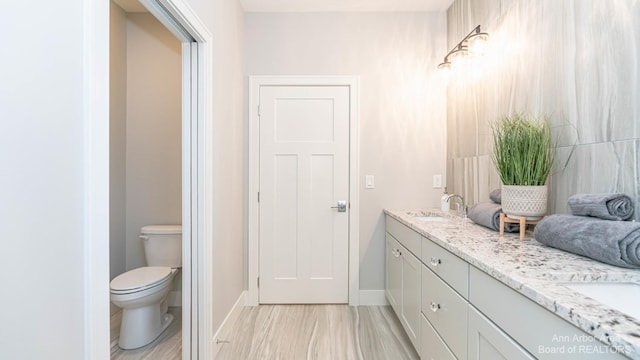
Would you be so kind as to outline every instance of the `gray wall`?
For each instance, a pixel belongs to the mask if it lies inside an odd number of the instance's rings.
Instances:
[[[181,224],[181,176],[182,172],[181,161],[181,96],[182,92],[181,71],[181,44],[165,27],[149,13],[130,13],[127,17],[127,106],[126,141],[126,266],[127,270],[146,265],[143,248],[139,235],[141,226],[149,224]]]
[[[127,73],[126,69],[127,63],[127,24],[126,13],[117,5],[111,2],[110,7],[110,97],[110,131],[109,135],[110,153],[110,167],[109,171],[110,199],[109,219],[110,225],[110,279],[126,271],[126,133]]]
[[[489,190],[500,187],[500,181],[489,158],[491,147],[490,122],[505,114],[517,111],[548,114],[559,140],[556,167],[550,181],[550,213],[568,213],[566,201],[571,194],[585,192],[624,192],[638,200],[640,193],[640,83],[640,4],[631,0],[608,1],[590,0],[456,0],[447,13],[449,48],[454,45],[469,31],[479,23],[490,35],[490,43],[484,58],[452,72],[448,92],[448,185],[456,192],[465,194],[472,202],[487,201]],[[640,204],[637,204],[635,218],[640,220]],[[572,151],[567,167],[562,168]]]
[[[181,224],[181,43],[149,13],[125,13],[117,4],[111,3],[110,74],[110,274],[112,278],[126,271],[146,264],[142,243],[138,237],[141,226],[149,224]],[[181,281],[176,281],[177,289]]]
[[[384,289],[384,225],[383,208],[421,208],[438,206],[442,189],[432,189],[432,174],[445,174],[446,124],[445,115],[445,94],[442,78],[434,71],[445,43],[446,22],[444,13],[247,13],[245,17],[245,75],[360,75],[360,214],[360,289]],[[375,189],[364,189],[364,175],[375,175]]]

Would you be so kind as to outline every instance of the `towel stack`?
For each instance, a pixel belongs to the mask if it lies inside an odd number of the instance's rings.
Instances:
[[[476,204],[469,208],[468,213],[468,217],[477,224],[486,227],[495,231],[499,231],[501,207],[501,189],[493,190],[490,195],[491,202],[485,202]],[[514,233],[519,232],[519,224],[515,223],[505,223],[505,227],[504,231]]]
[[[546,245],[621,267],[634,268],[640,268],[640,223],[627,221],[632,218],[635,205],[633,200],[627,195],[620,193],[606,194],[579,194],[571,196],[568,201],[572,215],[557,214],[545,217],[536,227],[534,233],[536,240]]]

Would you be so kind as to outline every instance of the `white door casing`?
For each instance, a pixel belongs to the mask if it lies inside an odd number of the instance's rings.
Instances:
[[[212,79],[210,75],[213,66],[212,45],[212,37],[207,28],[184,0],[139,0],[142,5],[182,43],[182,236],[183,240],[182,293],[182,359],[210,358],[215,348],[213,341],[212,316],[206,304],[210,303],[210,296],[212,264],[205,256],[211,247],[212,212],[212,198],[206,195],[212,193],[212,165],[204,160],[211,157],[213,136],[210,125],[212,121]]]
[[[357,78],[349,76],[258,76],[250,78],[249,141],[248,228],[248,290],[247,305],[281,302],[294,303],[323,302],[359,304],[358,197],[358,113]],[[346,105],[345,128],[341,129],[317,127],[318,120],[328,116],[329,110]],[[265,183],[262,178],[260,150],[265,139],[275,139],[271,143],[271,168],[282,174],[278,177],[271,176]],[[263,244],[259,235],[262,224],[271,224],[266,233],[276,234],[275,245],[267,260],[263,255],[270,240]],[[345,160],[336,160],[333,148],[335,140],[327,141],[329,132],[335,138],[346,137],[346,147],[341,151],[346,152]],[[263,118],[273,111],[266,102],[278,103],[278,110],[274,115],[272,129],[262,132],[270,126]],[[341,187],[333,182],[333,175],[346,171],[347,185]],[[298,122],[290,121],[306,107],[311,108],[311,117]],[[344,200],[348,205],[347,211],[342,213],[330,207],[336,206],[338,200]],[[294,278],[300,279],[303,287],[296,290],[287,290],[284,284],[295,283]],[[336,289],[344,289],[342,295],[322,287],[332,282],[341,284]],[[258,192],[262,181],[262,187],[281,193],[272,197],[263,190],[258,203]],[[309,219],[287,216],[297,211],[307,209]],[[346,228],[347,241],[341,242],[333,236]],[[272,100],[261,102],[262,119],[257,115],[262,92]],[[287,300],[274,300],[274,294],[294,294]],[[272,280],[276,286],[271,294],[264,283]],[[345,275],[341,278],[333,279],[341,266]],[[334,170],[339,162],[346,163],[346,169]],[[299,147],[303,144],[301,152],[292,152],[288,147]],[[261,271],[271,279],[257,279]],[[295,180],[296,188],[285,184],[291,184],[287,177]],[[288,91],[306,93],[292,96]],[[343,95],[330,95],[336,90]],[[321,193],[328,199],[320,200]],[[267,216],[261,217],[260,209]],[[333,135],[340,131],[345,135]],[[337,260],[343,265],[335,265]],[[259,258],[266,259],[263,264]]]
[[[259,293],[260,303],[348,303],[348,210],[346,204],[342,209],[336,208],[339,200],[345,203],[348,198],[349,164],[348,160],[349,142],[349,89],[345,86],[261,86],[260,91],[260,180],[259,219],[260,282]]]

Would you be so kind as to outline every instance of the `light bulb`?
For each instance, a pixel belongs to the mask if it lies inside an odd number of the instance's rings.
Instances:
[[[488,37],[488,33],[478,33],[471,36],[467,41],[468,50],[470,55],[475,57],[476,56],[483,56],[487,45]]]

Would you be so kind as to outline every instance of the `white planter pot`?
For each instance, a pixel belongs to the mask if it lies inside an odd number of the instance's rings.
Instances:
[[[539,219],[545,215],[547,211],[547,204],[548,190],[546,185],[540,186],[529,186],[507,185],[502,185],[502,210],[509,218],[518,219],[523,215],[529,220],[535,220]]]

